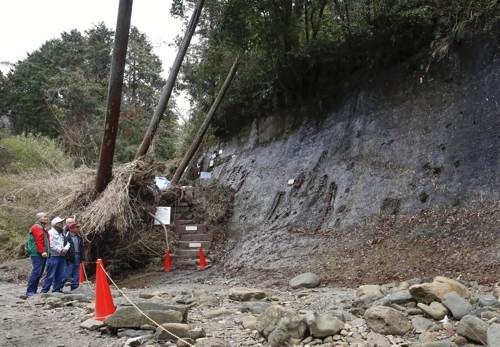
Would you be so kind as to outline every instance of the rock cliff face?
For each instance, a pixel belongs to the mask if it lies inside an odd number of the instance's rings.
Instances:
[[[251,263],[253,267],[267,269],[319,267],[318,255],[341,251],[342,247],[334,241],[324,241],[335,232],[345,235],[363,226],[368,216],[384,216],[417,215],[437,207],[444,210],[459,210],[476,201],[494,204],[499,200],[500,102],[500,45],[490,40],[478,40],[464,45],[443,61],[421,69],[406,63],[383,72],[377,77],[346,88],[352,90],[322,122],[309,120],[292,131],[286,120],[270,118],[255,123],[248,138],[220,144],[206,152],[199,162],[200,171],[213,171],[213,177],[236,190],[234,213],[231,223],[230,251],[224,262],[236,267]]]

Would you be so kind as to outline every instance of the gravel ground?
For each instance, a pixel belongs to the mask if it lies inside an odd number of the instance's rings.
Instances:
[[[341,307],[354,299],[354,291],[350,289],[334,288],[320,288],[306,291],[308,295],[297,295],[302,291],[291,291],[288,286],[272,286],[260,285],[251,280],[257,277],[248,273],[242,273],[240,277],[226,278],[220,275],[216,267],[202,271],[182,270],[166,272],[155,270],[140,273],[118,282],[119,289],[134,302],[141,301],[140,294],[162,291],[166,292],[172,297],[200,292],[215,295],[220,301],[222,308],[234,311],[233,315],[208,318],[202,316],[203,309],[194,307],[189,310],[188,322],[204,329],[207,335],[225,340],[232,346],[253,346],[266,345],[262,337],[254,332],[244,329],[241,325],[241,319],[246,314],[240,312],[242,303],[229,300],[226,293],[231,287],[240,286],[263,289],[269,297],[298,309],[308,308],[322,313],[326,310]],[[89,311],[84,303],[58,308],[49,308],[44,304],[45,300],[39,295],[26,299],[21,298],[26,291],[26,277],[30,270],[29,259],[0,265],[0,302],[1,312],[0,346],[26,346],[63,347],[75,346],[104,347],[124,346],[129,337],[104,334],[79,328],[81,320]],[[126,302],[126,298],[110,283],[111,291],[116,305]],[[77,290],[91,295],[94,287],[86,284]],[[145,346],[170,346],[170,344],[160,344],[151,339]]]

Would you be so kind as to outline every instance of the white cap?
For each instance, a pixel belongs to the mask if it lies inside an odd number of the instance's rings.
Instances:
[[[62,221],[66,220],[58,216],[56,217],[51,221],[51,225],[54,226],[58,223],[60,222],[64,222]]]

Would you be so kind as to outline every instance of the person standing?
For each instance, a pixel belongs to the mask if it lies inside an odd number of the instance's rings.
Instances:
[[[26,295],[28,297],[37,294],[37,290],[39,282],[44,270],[47,260],[50,256],[50,237],[45,226],[48,222],[48,218],[45,212],[36,213],[36,222],[30,229],[28,237],[28,251],[31,258],[32,266],[32,271],[28,281]]]
[[[51,222],[52,227],[49,231],[51,256],[47,261],[47,271],[42,288],[42,293],[47,293],[50,289],[50,288],[53,283],[52,292],[61,292],[61,285],[64,281],[64,277],[66,262],[66,254],[70,246],[63,234],[63,227],[64,219],[60,217],[55,217]]]
[[[69,272],[71,275],[71,291],[79,287],[80,262],[85,260],[84,250],[83,245],[83,240],[79,232],[79,224],[74,222],[68,225],[69,233],[68,238],[68,242],[70,245],[69,249],[66,255],[66,267],[70,269]]]
[[[61,293],[63,289],[65,284],[70,276],[71,276],[71,272],[72,268],[68,265],[66,260],[65,265],[63,280],[61,283],[60,289]],[[65,219],[65,225],[63,228],[63,235],[67,242],[69,235],[69,230],[68,226],[71,224],[76,222],[75,218],[69,217]]]

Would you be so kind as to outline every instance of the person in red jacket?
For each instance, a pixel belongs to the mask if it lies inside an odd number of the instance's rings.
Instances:
[[[37,294],[37,290],[40,279],[42,276],[47,260],[50,256],[50,236],[45,226],[49,222],[46,213],[41,212],[36,215],[36,222],[30,229],[28,239],[28,251],[30,255],[33,269],[28,282],[26,296],[31,296]]]

